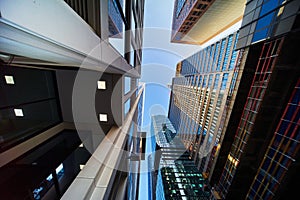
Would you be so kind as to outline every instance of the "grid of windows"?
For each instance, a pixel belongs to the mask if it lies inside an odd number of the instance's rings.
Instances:
[[[220,71],[221,67],[222,60],[223,58],[223,54],[224,52],[226,39],[223,39],[221,43],[221,47],[220,52],[218,59],[216,71]]]
[[[264,0],[262,1],[250,1],[247,4],[244,15],[240,38],[238,43],[237,48],[242,48],[252,44],[261,40],[264,40],[268,38],[281,35],[290,31],[292,27],[293,19],[298,9],[291,9],[292,7],[295,8],[299,7],[299,2],[296,0],[285,1],[283,0]]]
[[[234,140],[219,182],[216,190],[220,193],[224,199],[230,186],[238,164],[253,128],[254,123],[262,101],[271,76],[274,65],[273,62],[277,57],[279,55],[280,45],[284,39],[279,38],[279,39],[265,43],[262,49],[253,80],[244,109],[242,115]]]
[[[232,34],[225,38],[211,45],[191,56],[181,62],[181,74],[185,76],[198,73],[203,74],[211,73],[216,72],[232,70],[234,69],[235,62],[237,58],[237,51],[234,50],[236,46],[238,39],[238,32],[233,34]]]
[[[184,5],[184,3],[187,1],[185,0],[177,0],[176,12],[176,16],[177,18],[181,10]]]
[[[233,54],[235,45],[237,41],[238,33],[234,33],[184,60],[181,63],[181,75],[173,79],[171,100],[169,116],[186,148],[189,149],[190,154],[196,163],[203,171],[208,173],[216,161],[215,156],[217,156],[216,152],[224,125],[227,111],[224,101],[227,101],[227,97],[229,93],[229,89],[228,85],[236,85],[230,82],[233,82],[234,67],[229,65],[235,65],[237,58],[237,54]],[[218,64],[220,70],[216,70]],[[204,155],[207,156],[203,159]]]
[[[117,35],[119,33],[123,31],[123,27],[121,17],[121,15],[118,8],[117,3],[116,1],[119,1],[121,6],[123,5],[123,0],[113,0],[109,0],[108,3],[109,21],[110,19],[109,28],[109,29],[111,36]]]
[[[295,157],[296,151],[300,146],[300,133],[299,129],[300,105],[300,78],[293,91],[289,102],[287,105],[271,141],[267,151],[256,176],[251,186],[247,196],[248,199],[268,199],[272,198],[278,189],[289,168]]]

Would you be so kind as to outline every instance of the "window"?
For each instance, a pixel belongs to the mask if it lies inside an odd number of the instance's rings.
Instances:
[[[225,90],[227,81],[228,80],[228,76],[229,74],[228,73],[224,73],[221,86],[221,90]]]
[[[108,118],[107,120],[107,114],[101,113],[103,114],[99,114],[99,121],[102,122],[107,122]]]
[[[233,35],[230,35],[228,39],[228,40],[225,56],[224,61],[222,67],[222,71],[226,70],[228,61],[229,59],[229,55],[231,51],[232,42],[233,38]]]
[[[186,0],[179,0],[177,1],[176,12],[176,17],[178,17],[184,5]]]
[[[97,81],[97,88],[101,90],[105,90],[106,88],[106,81]]]
[[[220,78],[220,74],[216,74],[215,78],[214,85],[213,89],[217,89],[218,83]]]
[[[201,87],[206,87],[206,85],[207,75],[205,75],[203,79],[203,86]]]
[[[211,87],[212,83],[212,81],[213,75],[211,75],[213,74],[209,75],[208,86],[209,87]]]
[[[270,26],[273,20],[273,16],[276,14],[273,12],[258,20],[257,24],[255,29],[256,31],[253,37],[252,42],[258,41],[264,39],[268,36],[268,31],[269,33]]]
[[[224,52],[226,39],[223,39],[221,45],[221,47],[218,60],[217,66],[217,70],[215,71],[220,71],[220,68],[223,55]]]
[[[15,84],[14,81],[14,77],[9,75],[5,75],[5,78],[6,84],[13,84],[11,85]]]
[[[214,71],[218,69],[215,69],[215,66],[217,57],[219,50],[220,42],[218,42],[217,41],[216,46],[213,59],[213,65],[212,63],[214,70]]]
[[[125,77],[124,81],[125,79],[124,90],[124,94],[127,94],[131,89],[131,78],[129,77]]]
[[[129,99],[125,102],[124,107],[124,116],[126,116],[130,109],[130,99]]]

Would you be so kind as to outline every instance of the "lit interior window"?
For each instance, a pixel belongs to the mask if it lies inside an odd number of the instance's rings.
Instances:
[[[58,175],[59,172],[63,170],[63,164],[61,164],[56,168],[56,172]]]
[[[98,81],[97,83],[98,89],[105,90],[106,88],[106,82],[104,81]]]
[[[99,121],[103,122],[107,122],[107,114],[99,114]]]
[[[239,161],[234,158],[230,155],[228,155],[228,157],[229,161],[233,163],[235,166],[236,167],[238,165]]]
[[[15,84],[14,81],[14,80],[13,76],[7,75],[5,75],[5,79],[7,84]]]
[[[46,179],[46,180],[51,181],[53,178],[52,174],[50,174]]]
[[[23,111],[22,109],[14,109],[15,116],[19,117],[23,117],[24,116]]]

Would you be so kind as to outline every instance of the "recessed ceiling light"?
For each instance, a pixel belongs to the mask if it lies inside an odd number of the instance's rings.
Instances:
[[[103,122],[107,122],[107,114],[99,114],[99,121]]]
[[[14,80],[13,76],[7,75],[5,75],[5,79],[7,84],[15,84],[14,81]]]
[[[99,89],[105,90],[106,88],[106,82],[104,81],[97,81],[98,90]]]
[[[14,109],[15,116],[19,117],[23,117],[24,116],[23,111],[22,109]]]
[[[80,170],[82,170],[83,169],[85,165],[80,164]]]

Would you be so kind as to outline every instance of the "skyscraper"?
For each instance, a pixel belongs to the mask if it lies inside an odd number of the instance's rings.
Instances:
[[[235,48],[237,55],[234,66],[235,81],[229,87],[228,97],[221,108],[221,112],[225,113],[216,124],[216,120],[209,123],[209,119],[215,117],[211,110],[219,108],[214,105],[209,106],[211,98],[199,92],[197,82],[206,82],[194,77],[196,75],[205,75],[205,69],[210,69],[214,67],[214,62],[206,63],[209,56],[198,59],[195,54],[177,65],[176,76],[173,80],[169,116],[174,125],[177,132],[183,140],[191,155],[198,153],[202,158],[202,162],[198,167],[204,172],[213,187],[211,199],[266,199],[290,197],[297,194],[294,185],[297,176],[296,171],[299,167],[298,135],[299,131],[299,97],[298,93],[299,71],[297,53],[299,46],[299,1],[247,1],[242,24],[239,34],[238,41]],[[204,131],[208,132],[214,130],[216,125],[221,127],[222,132],[219,146],[204,151],[206,146],[201,149],[201,137],[209,141],[207,134],[203,135]],[[177,34],[176,38],[183,43],[186,36],[180,38],[176,30],[183,30],[175,28],[173,36]],[[173,25],[179,22],[184,20],[178,16],[173,15]],[[174,10],[180,5],[194,5],[189,3],[176,1]],[[207,66],[201,73],[194,66]],[[200,139],[200,150],[194,151]],[[191,15],[182,8],[181,10],[186,16]],[[204,129],[198,129],[199,124],[204,123]],[[206,155],[211,157],[212,161],[207,161]],[[197,34],[202,35],[200,29]],[[202,116],[203,120],[196,120]],[[195,21],[187,31],[192,28]],[[214,3],[208,5],[212,7]]]
[[[298,149],[296,148],[299,134],[299,96],[297,91],[299,78],[299,60],[297,52],[299,48],[299,1],[248,1],[246,7],[244,17],[237,46],[247,57],[244,67],[248,74],[243,74],[233,110],[234,115],[228,126],[225,143],[227,147],[221,149],[220,157],[224,157],[217,165],[224,170],[220,173],[216,173],[216,189],[222,198],[270,199],[274,198],[284,198],[295,194],[292,177],[296,175],[294,171],[299,165]]]
[[[151,184],[152,188],[152,199],[162,200],[164,199],[168,200],[175,199],[207,199],[210,194],[209,188],[207,184],[207,180],[205,180],[200,172],[197,168],[194,163],[177,134],[171,122],[166,116],[160,115],[153,115],[151,123],[151,132],[155,137],[154,141],[156,142],[156,151],[152,155],[152,162],[149,163],[154,166],[151,173],[150,179],[153,184]]]
[[[67,1],[0,1],[0,57],[1,61],[0,74],[0,88],[1,98],[0,102],[1,128],[0,141],[1,145],[0,166],[1,179],[0,184],[2,199],[38,199],[42,198],[83,199],[87,198],[108,199],[120,198],[135,199],[138,190],[137,183],[139,178],[136,174],[139,162],[131,158],[130,154],[140,154],[140,143],[139,126],[141,125],[144,84],[139,84],[141,57],[144,1],[119,0]]]
[[[237,70],[234,65],[238,62],[238,56],[239,52],[235,51],[236,43],[238,39],[238,33],[235,32],[186,59],[177,64],[177,70],[181,74],[173,78],[172,89],[172,94],[170,102],[169,117],[185,145],[199,169],[209,178],[213,169],[218,156],[218,152],[222,144],[229,116],[231,111],[230,106],[235,96],[233,95],[234,89],[237,83]]]

